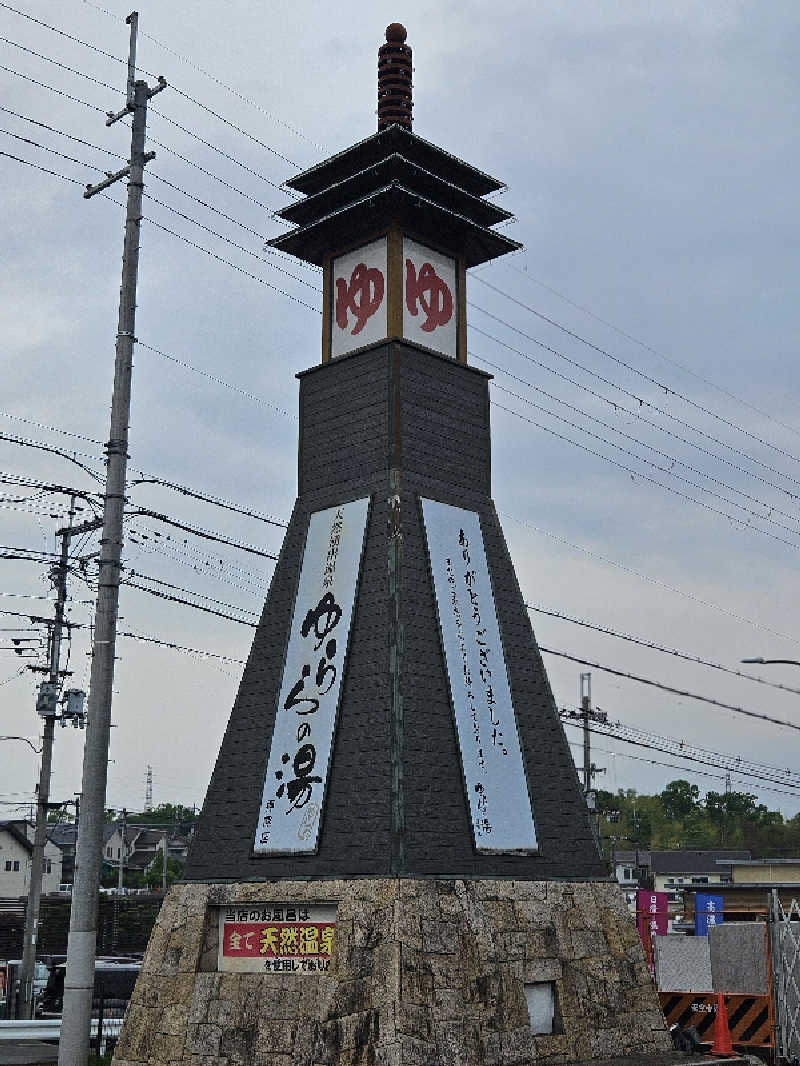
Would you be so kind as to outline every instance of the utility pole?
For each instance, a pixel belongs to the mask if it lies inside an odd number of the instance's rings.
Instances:
[[[580,673],[581,710],[564,709],[561,713],[561,718],[576,719],[583,723],[583,787],[588,806],[592,807],[592,779],[596,774],[605,772],[605,768],[598,767],[591,760],[590,740],[591,732],[590,723],[607,724],[607,712],[592,709],[591,702],[591,673]]]
[[[118,872],[118,895],[123,895],[125,862],[127,855],[127,836],[126,832],[127,826],[127,811],[124,807],[122,811],[121,832],[121,836],[122,846],[120,850],[120,858]]]
[[[584,793],[588,799],[591,788],[591,781],[590,730],[589,725],[591,709],[591,673],[580,673],[581,697],[581,711],[583,722],[583,775]]]
[[[56,568],[56,600],[53,620],[49,633],[49,668],[47,680],[41,682],[37,698],[36,711],[43,719],[42,753],[37,798],[35,829],[23,942],[23,952],[17,996],[16,1016],[24,1019],[33,1017],[33,985],[43,872],[52,761],[52,754],[60,679],[60,650],[67,593],[68,553],[72,525],[75,513],[75,498],[73,494],[69,511],[69,528],[60,530],[61,542],[60,558]]]
[[[130,30],[126,107],[117,114],[108,114],[107,126],[132,113],[131,155],[128,166],[85,190],[84,197],[89,198],[124,177],[129,177],[109,440],[104,451],[108,455],[91,670],[82,784],[82,804],[72,901],[58,1066],[85,1066],[88,1057],[96,947],[98,892],[102,853],[108,758],[126,482],[129,415],[144,168],[155,153],[145,153],[147,100],[167,87],[163,76],[152,89],[134,76],[138,14],[134,11],[127,19]]]
[[[162,898],[166,898],[167,886],[167,872],[168,850],[168,835],[165,831],[162,837],[163,860],[162,871]]]

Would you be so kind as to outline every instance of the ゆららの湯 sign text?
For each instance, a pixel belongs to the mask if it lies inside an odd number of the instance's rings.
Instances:
[[[254,846],[255,854],[315,852],[324,800],[337,711],[358,578],[369,500],[363,499],[313,513],[310,518],[281,685]]]

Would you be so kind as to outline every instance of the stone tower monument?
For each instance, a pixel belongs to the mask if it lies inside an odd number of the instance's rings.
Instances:
[[[322,362],[301,374],[297,499],[215,768],[181,884],[171,889],[155,927],[116,1054],[117,1065],[450,1066],[570,1061],[666,1051],[670,1045],[636,932],[616,885],[609,882],[491,496],[489,375],[467,364],[466,271],[520,246],[493,228],[510,214],[485,198],[502,183],[412,133],[411,52],[403,27],[393,23],[379,52],[378,133],[294,177],[288,185],[305,196],[280,213],[294,227],[271,244],[323,270]]]

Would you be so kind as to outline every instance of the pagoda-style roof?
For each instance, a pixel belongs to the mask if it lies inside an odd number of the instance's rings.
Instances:
[[[292,203],[276,214],[297,227],[269,242],[271,246],[311,263],[322,266],[326,255],[333,255],[392,224],[398,225],[410,236],[426,241],[452,255],[463,255],[467,267],[475,266],[522,247],[519,243],[490,228],[513,217],[510,212],[482,198],[488,193],[503,188],[502,183],[419,137],[398,124],[394,124],[287,181],[287,186],[306,195],[304,199]]]
[[[393,124],[293,177],[284,183],[290,188],[310,196],[344,180],[393,154],[397,153],[477,197],[505,188],[504,183],[488,175],[397,124]]]
[[[521,244],[474,222],[468,218],[429,199],[393,180],[387,185],[321,218],[270,241],[272,247],[317,265],[323,265],[324,257],[342,244],[342,234],[346,233],[350,245],[371,236],[389,219],[395,221],[412,236],[433,244],[461,250],[467,267],[475,266],[520,248]]]
[[[361,171],[302,200],[294,202],[276,213],[282,219],[301,226],[317,220],[350,203],[382,188],[394,181],[470,219],[480,226],[492,226],[512,218],[513,214],[491,202],[467,192],[464,188],[445,180],[399,153],[392,154]]]

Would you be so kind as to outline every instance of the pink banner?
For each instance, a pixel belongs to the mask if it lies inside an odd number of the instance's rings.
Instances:
[[[653,948],[653,937],[657,935],[666,935],[668,928],[668,892],[657,892],[640,889],[637,892],[637,928],[644,947],[648,961],[652,970]]]

